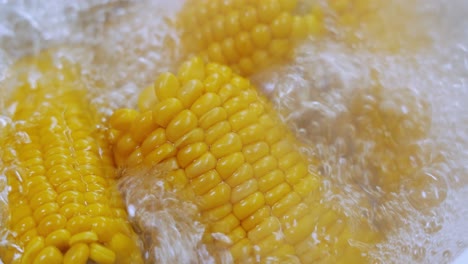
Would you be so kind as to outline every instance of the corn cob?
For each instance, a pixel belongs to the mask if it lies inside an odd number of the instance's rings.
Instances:
[[[352,117],[351,121],[355,125],[356,131],[355,140],[370,141],[375,144],[371,147],[360,144],[356,144],[356,152],[368,155],[365,159],[369,162],[368,166],[373,169],[373,185],[382,189],[385,193],[398,192],[404,179],[411,179],[414,174],[423,169],[424,160],[422,148],[417,143],[427,137],[431,121],[429,110],[429,106],[425,100],[418,98],[407,89],[392,90],[392,94],[385,94],[382,86],[376,78],[375,85],[369,88],[365,96],[356,96],[351,99],[350,109]],[[437,160],[434,156],[433,162]],[[405,98],[402,102],[400,98]]]
[[[251,1],[235,0],[231,1],[213,0],[193,0],[186,3],[179,17],[183,46],[191,53],[200,54],[206,60],[228,65],[236,72],[244,76],[249,75],[258,70],[286,58],[291,54],[293,46],[299,41],[309,35],[319,35],[323,29],[321,9],[314,8],[308,14],[296,16],[295,12],[298,7],[297,0],[257,0]]]
[[[396,52],[402,49],[415,49],[423,47],[430,43],[430,37],[416,31],[406,31],[406,25],[412,24],[413,28],[417,28],[421,20],[417,16],[416,11],[417,1],[404,1],[404,7],[393,1],[352,0],[327,0],[326,2],[331,12],[332,19],[329,19],[334,22],[335,32],[339,34],[339,39],[353,46],[364,44],[365,48],[370,50]]]
[[[138,240],[128,221],[124,205],[114,183],[114,165],[111,153],[106,141],[105,133],[98,128],[99,122],[87,104],[83,87],[79,84],[78,69],[65,61],[55,67],[51,56],[45,53],[34,59],[25,59],[12,69],[21,74],[18,78],[19,83],[9,103],[14,109],[12,116],[13,124],[0,140],[3,149],[0,151],[9,188],[8,201],[10,215],[7,224],[9,245],[0,249],[0,256],[5,263],[45,263],[49,264],[56,263],[142,263]]]
[[[199,58],[194,58],[181,65],[177,76],[167,73],[160,75],[154,85],[142,93],[139,104],[140,111],[129,109],[118,109],[110,119],[111,132],[110,136],[117,165],[121,168],[129,168],[167,164],[170,171],[167,177],[167,187],[192,193],[211,234],[218,233],[224,234],[228,238],[225,242],[213,241],[218,245],[228,247],[236,262],[277,262],[294,261],[304,263],[319,261],[323,263],[361,263],[366,260],[363,254],[367,250],[349,246],[348,241],[352,239],[364,242],[375,242],[380,238],[366,223],[357,228],[351,226],[351,221],[338,211],[331,209],[320,201],[321,180],[313,165],[308,167],[308,162],[297,150],[298,144],[286,127],[282,124],[265,98],[259,95],[249,81],[234,74],[229,67],[213,63],[206,64]],[[206,236],[209,243],[212,236]],[[153,91],[153,96],[146,96]]]

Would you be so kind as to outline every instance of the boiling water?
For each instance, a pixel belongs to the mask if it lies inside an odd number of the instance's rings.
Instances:
[[[352,32],[360,41],[348,41],[348,32],[335,23],[333,18],[327,20],[327,28],[334,33],[332,37],[309,39],[299,47],[295,58],[287,64],[273,67],[252,77],[254,82],[269,96],[286,122],[306,145],[302,150],[307,155],[319,158],[323,164],[320,170],[324,178],[325,199],[333,203],[351,217],[366,214],[377,229],[388,237],[369,254],[376,263],[449,263],[468,246],[468,199],[468,43],[468,2],[463,0],[416,0],[412,1],[394,0],[375,14],[377,18]],[[174,19],[182,1],[121,1],[117,0],[65,1],[48,1],[47,7],[31,0],[15,1],[0,0],[0,80],[9,76],[8,67],[17,58],[49,47],[82,65],[85,81],[89,84],[91,101],[107,114],[117,107],[134,107],[138,91],[152,82],[158,73],[175,70],[185,56],[174,28]],[[144,180],[121,182],[131,218],[150,238],[147,253],[149,258],[168,263],[186,263],[191,260],[208,263],[215,261],[200,242],[203,227],[197,220],[191,205],[178,199],[173,193],[163,192],[158,177],[148,177]],[[0,127],[10,122],[2,103],[11,86],[0,86]],[[5,179],[0,175],[0,201],[7,201]],[[145,197],[136,196],[149,186],[152,191]],[[149,203],[148,198],[156,199],[157,203]],[[220,254],[225,263],[230,260]]]

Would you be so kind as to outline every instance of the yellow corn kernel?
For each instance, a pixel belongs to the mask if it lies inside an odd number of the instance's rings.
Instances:
[[[231,68],[226,68],[229,70],[223,70],[218,72],[215,67],[215,71],[210,70],[209,66],[213,64],[208,64],[207,66],[207,70],[209,74],[203,83],[204,85],[205,91],[211,93],[218,93],[219,89],[228,81],[231,76]]]
[[[51,233],[46,237],[45,241],[45,245],[48,246],[53,246],[60,250],[60,251],[64,251],[69,247],[69,243],[71,236],[70,232],[68,230],[64,229],[60,229]]]
[[[20,243],[25,244],[29,243],[33,238],[38,236],[38,233],[36,229],[30,229],[30,230],[24,233],[19,239]]]
[[[234,188],[232,189],[231,198],[231,203],[235,204],[236,203],[241,200],[252,194],[258,190],[258,184],[256,179],[250,179],[238,185]]]
[[[229,185],[233,188],[254,177],[252,165],[248,163],[244,163],[234,172],[233,172],[231,176],[225,180]]]
[[[280,223],[278,219],[275,217],[268,217],[259,224],[253,229],[248,232],[248,238],[252,241],[257,243],[258,242],[262,240],[266,237],[274,232],[275,232],[279,231],[280,227]]]
[[[226,61],[224,55],[223,57],[222,49],[221,45],[218,43],[213,43],[208,47],[207,54],[208,52],[208,57],[210,60],[217,61],[221,63],[225,63]]]
[[[216,158],[209,152],[207,152],[199,158],[198,158],[190,165],[186,168],[186,174],[188,179],[192,179],[199,176],[200,175],[209,171],[210,170],[215,168],[216,164]]]
[[[144,165],[153,165],[172,157],[176,154],[176,150],[173,144],[166,143],[164,144],[148,154],[143,160]]]
[[[195,128],[197,129],[194,129],[183,136],[173,144],[177,148],[182,148],[189,144],[190,144],[202,141],[205,135],[204,131],[200,128]]]
[[[72,190],[76,190],[80,192],[84,192],[86,189],[85,185],[81,182],[76,180],[71,180],[66,182],[65,182],[56,187],[56,191],[59,193],[63,193],[61,192]]]
[[[237,217],[232,214],[229,214],[229,215],[218,221],[217,221],[212,225],[211,230],[213,233],[217,233],[228,234],[233,230],[240,225],[240,223]]]
[[[134,254],[137,250],[136,246],[131,238],[121,233],[116,233],[112,238],[108,246],[112,249],[112,251],[116,253],[116,259],[121,263],[142,263],[141,254]]]
[[[295,38],[303,38],[307,36],[308,32],[307,24],[305,23],[304,18],[300,17],[294,17],[292,23],[292,30],[291,35]]]
[[[115,252],[107,248],[100,244],[96,243],[92,243],[89,247],[89,258],[100,264],[110,264],[115,263],[116,258],[115,256]]]
[[[177,161],[179,165],[183,168],[187,167],[190,164],[196,159],[200,157],[203,154],[208,151],[208,146],[206,143],[202,142],[198,142],[189,145],[181,149],[177,154]]]
[[[203,217],[206,221],[211,222],[216,221],[226,216],[231,212],[232,212],[232,204],[228,203],[229,204],[225,204],[213,209],[203,212]]]
[[[126,130],[130,128],[132,123],[138,114],[138,112],[134,110],[128,109],[118,109],[109,121],[112,127],[119,130]]]
[[[319,188],[320,182],[319,178],[317,176],[307,175],[307,176],[303,178],[297,183],[293,186],[294,191],[298,193],[302,198],[305,198],[310,195],[314,192]]]
[[[255,192],[239,202],[234,204],[233,209],[234,214],[241,220],[243,220],[254,213],[259,209],[265,204],[265,199],[263,194],[259,192]]]
[[[277,259],[281,262],[285,262],[292,261],[292,263],[296,262],[293,257],[293,260],[291,260],[291,257],[295,255],[295,251],[294,247],[288,244],[283,244],[271,254],[271,258],[276,259]]]
[[[86,264],[89,258],[89,247],[87,244],[80,243],[73,245],[65,254],[63,263],[66,264]]]
[[[48,246],[41,250],[38,254],[34,260],[33,264],[61,264],[63,260],[63,256],[62,254],[56,247],[52,246]]]
[[[160,102],[153,107],[153,118],[158,125],[165,127],[177,114],[183,110],[183,105],[181,101],[176,98],[170,98],[170,99]]]
[[[199,204],[200,208],[203,210],[209,210],[215,208],[224,204],[229,201],[231,193],[231,189],[228,185],[224,183],[221,183],[217,185],[217,186],[201,197]]]
[[[63,192],[57,196],[56,200],[60,207],[70,203],[75,203],[84,204],[84,198],[83,194],[77,191],[71,190],[69,191],[67,191]]]
[[[80,214],[69,219],[66,225],[66,229],[69,230],[72,235],[82,232],[90,230],[91,226],[90,217],[91,216]]]
[[[275,187],[279,184],[283,183],[285,180],[283,171],[277,169],[272,171],[258,179],[258,183],[259,189],[261,192],[265,193]]]
[[[177,141],[180,138],[186,133],[192,130],[197,126],[198,122],[197,118],[193,113],[193,112],[188,110],[184,110],[181,112],[176,116],[174,118],[168,125],[166,129],[167,135],[167,139],[173,142]]]
[[[45,190],[33,195],[31,199],[30,204],[32,210],[35,210],[42,205],[47,203],[55,201],[55,200],[57,197],[58,199],[57,194],[54,190],[48,189]]]
[[[253,124],[257,121],[257,117],[253,111],[253,110],[249,109],[245,109],[245,110],[240,111],[230,116],[228,120],[229,120],[232,129],[237,132],[242,129],[248,126]]]
[[[178,80],[173,74],[169,73],[162,73],[155,82],[154,87],[155,87],[156,97],[159,100],[163,100],[169,98],[176,97],[179,87],[179,82]]]
[[[202,195],[204,194],[213,188],[221,182],[221,178],[216,170],[211,170],[193,179],[190,183],[190,185],[196,195]]]
[[[206,130],[207,129],[220,122],[227,119],[227,112],[221,107],[216,107],[210,110],[202,116],[201,117],[199,121],[199,127]]]
[[[284,12],[283,12],[275,18],[271,25],[271,28],[273,36],[277,38],[287,38],[291,32],[292,26],[293,21],[292,23],[293,18],[290,13]]]
[[[69,219],[79,214],[83,211],[85,207],[83,204],[75,203],[69,203],[64,205],[60,208],[59,213],[60,214],[64,216],[68,219]]]
[[[246,101],[241,98],[240,95],[227,100],[223,105],[223,106],[226,110],[229,117],[230,116],[234,114],[247,108],[249,104],[250,103]]]
[[[24,218],[31,215],[32,213],[32,211],[28,204],[21,204],[17,206],[15,211],[11,212],[10,221],[14,223],[15,223]],[[37,221],[37,218],[35,217],[34,216],[34,220]],[[48,205],[47,203],[46,206]]]
[[[226,121],[222,121],[214,125],[207,130],[205,139],[206,143],[210,144],[210,145],[219,139],[226,134],[231,131],[230,123]]]
[[[89,231],[85,231],[87,232],[82,232],[74,235],[70,238],[69,242],[70,246],[72,246],[77,243],[82,243],[89,244],[92,242],[96,242],[98,239],[98,237],[96,233]]]
[[[296,224],[291,227],[291,228],[284,230],[285,236],[287,241],[293,244],[295,244],[301,241],[306,237],[313,231],[314,227],[315,226],[310,223],[314,223],[314,219],[313,215],[307,215],[300,219],[298,220]]]
[[[269,154],[269,149],[270,151],[268,144],[265,142],[261,141],[259,142],[254,143],[244,146],[244,147],[242,151],[245,157],[247,162],[253,163]]]
[[[39,224],[37,228],[38,228],[38,233],[43,236],[46,236],[52,232],[52,231],[60,229],[65,227],[67,219],[63,215],[57,214],[53,214],[44,218]]]
[[[267,173],[277,168],[277,162],[276,158],[270,155],[268,155],[258,160],[253,164],[254,174],[256,178],[260,178],[261,177]]]
[[[199,80],[190,80],[179,90],[177,94],[177,98],[181,101],[185,108],[190,108],[195,101],[197,99],[203,94],[204,84]]]
[[[33,263],[34,260],[38,254],[44,247],[45,245],[43,237],[39,236],[37,236],[30,241],[24,249],[24,251],[23,255],[21,259],[21,263]]]
[[[309,164],[299,152],[295,138],[281,122],[265,98],[258,94],[249,81],[233,74],[223,66],[213,63],[200,65],[200,60],[196,59],[190,63],[185,63],[179,71],[179,83],[185,83],[184,89],[191,87],[194,91],[185,90],[188,99],[156,98],[158,103],[153,108],[153,117],[163,120],[154,131],[148,131],[136,146],[141,152],[146,165],[155,165],[162,162],[161,158],[151,155],[163,146],[171,146],[171,168],[166,180],[173,183],[175,173],[192,194],[204,222],[208,225],[204,241],[228,248],[236,262],[248,261],[255,262],[273,259],[286,262],[294,258],[311,258],[305,252],[296,253],[296,248],[305,245],[311,250],[316,246],[318,254],[337,259],[349,247],[344,240],[370,236],[372,232],[367,229],[344,235],[348,224],[347,218],[320,203],[320,189],[321,181],[315,169],[318,164]],[[305,242],[312,234],[316,226],[319,230],[317,239],[329,242],[319,245],[311,245]],[[177,111],[161,111],[159,105],[177,104]],[[120,138],[131,136],[132,130],[121,130],[111,127],[118,132]],[[233,241],[217,240],[209,233],[221,233]],[[177,129],[170,125],[186,118],[191,121]],[[118,141],[114,141],[115,156],[126,156],[118,145]],[[131,163],[117,160],[117,166],[131,169]],[[191,85],[194,81],[209,84],[200,94],[200,85]],[[333,238],[325,238],[328,233],[333,234]],[[140,118],[136,116],[133,122],[137,123]],[[290,18],[280,17],[286,21]]]
[[[16,233],[19,236],[23,235],[26,232],[31,229],[36,227],[36,224],[34,220],[31,216],[27,216],[21,220],[13,226],[12,231]]]
[[[263,24],[257,24],[253,29],[251,33],[252,37],[252,40],[255,46],[259,48],[263,48],[267,47],[272,37],[272,33],[267,25]]]
[[[251,243],[248,239],[245,238],[239,241],[231,247],[231,253],[234,259],[234,260],[238,260],[241,264],[242,263],[247,260],[249,256],[251,256],[253,249],[253,247]]]
[[[166,142],[166,138],[165,131],[163,128],[159,128],[152,131],[150,135],[146,137],[141,145],[141,150],[143,155],[145,155],[149,153]],[[116,152],[119,154],[121,153]]]
[[[268,234],[266,238],[263,239],[258,242],[257,243],[258,247],[254,248],[256,254],[262,256],[269,257],[269,255],[272,255],[271,252],[278,248],[282,245],[284,245],[284,243],[280,238],[279,240],[278,236],[273,233],[274,234]]]
[[[292,185],[296,184],[299,180],[303,178],[308,174],[308,170],[307,165],[301,162],[299,163],[298,163],[292,167],[286,170],[286,174],[285,177],[287,182],[291,185]]]
[[[232,83],[228,83],[220,87],[219,92],[218,92],[223,103],[227,102],[230,99],[237,96],[241,92],[240,87]]]
[[[134,142],[141,143],[144,138],[146,137],[147,133],[152,131],[156,129],[157,128],[157,124],[155,123],[153,119],[153,115],[151,111],[147,111],[137,117],[132,124],[132,126],[130,129],[132,138]]]
[[[216,170],[217,170],[222,179],[226,179],[232,175],[244,162],[245,161],[243,156],[241,152],[236,152],[224,157],[223,157],[219,159],[216,166]]]
[[[14,167],[18,173],[6,173],[8,183],[13,185],[8,195],[11,212],[5,227],[11,233],[6,240],[16,246],[5,253],[0,250],[0,258],[7,263],[86,263],[91,260],[86,252],[90,243],[95,243],[107,242],[92,230],[92,219],[97,216],[104,215],[126,222],[126,215],[113,216],[112,212],[124,208],[114,182],[114,163],[104,134],[99,128],[101,118],[87,102],[83,85],[79,80],[79,72],[77,67],[68,64],[62,59],[54,59],[47,53],[41,53],[37,57],[24,59],[13,66],[13,72],[23,72],[21,76],[12,76],[19,85],[14,92],[5,99],[5,105],[15,106],[11,114],[12,122],[22,125],[16,125],[0,136],[0,142],[5,142],[6,149],[0,150],[2,158],[5,152],[15,153],[12,159],[2,161],[1,169]],[[152,111],[141,116],[138,111],[128,110],[120,110],[109,121],[114,126],[113,134],[124,159],[143,139],[134,126],[140,126],[147,131],[155,130]],[[124,232],[129,236],[135,246],[133,252],[141,256],[136,235],[130,228]],[[111,225],[103,225],[101,233],[117,233]],[[24,135],[28,140],[18,140],[18,134]],[[120,129],[130,133],[119,133]],[[107,244],[103,243],[101,247],[107,248]]]
[[[289,208],[293,208],[300,203],[302,199],[298,194],[294,192],[290,192],[280,200],[272,206],[272,214],[275,216],[279,217],[283,215]]]
[[[217,140],[211,145],[210,150],[216,158],[221,158],[232,153],[240,151],[242,147],[242,143],[240,137],[235,133],[227,133],[219,139]]]
[[[289,184],[285,182],[283,182],[265,193],[265,199],[267,204],[271,206],[277,202],[281,199],[287,194],[291,192],[291,188]]]
[[[147,111],[152,109],[153,105],[154,105],[158,102],[157,101],[154,91],[154,86],[151,85],[151,86],[146,87],[140,94],[138,98],[138,107],[140,111]]]
[[[238,132],[244,146],[246,146],[252,143],[265,143],[261,141],[264,139],[265,131],[262,131],[263,127],[258,124],[252,124],[242,129]]]
[[[212,109],[221,105],[221,99],[217,94],[208,92],[199,97],[193,104],[190,109],[197,117],[200,117]]]
[[[201,58],[196,58],[194,59],[189,61],[185,61],[181,66],[179,69],[177,76],[179,80],[179,83],[183,84],[188,81],[191,80],[203,80],[205,77],[205,70],[204,63]]]

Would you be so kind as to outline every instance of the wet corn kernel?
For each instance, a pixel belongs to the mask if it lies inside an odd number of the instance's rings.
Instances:
[[[113,210],[123,210],[123,203],[115,200],[120,199],[114,184],[114,166],[111,154],[104,136],[96,131],[98,116],[88,105],[85,99],[84,88],[80,85],[78,68],[70,65],[65,67],[66,61],[55,62],[50,55],[45,53],[33,58],[26,58],[13,68],[18,71],[28,72],[25,77],[18,77],[19,86],[5,103],[17,105],[11,116],[13,122],[26,125],[14,126],[8,133],[2,134],[1,142],[6,142],[6,146],[17,154],[5,166],[15,167],[20,174],[7,174],[7,181],[13,185],[8,195],[11,215],[6,227],[15,232],[7,238],[15,247],[9,252],[0,251],[0,256],[5,263],[86,263],[91,260],[101,264],[111,258],[99,257],[100,247],[112,252],[106,244],[111,240],[99,235],[105,232],[113,234],[119,232],[109,225],[102,225],[100,233],[92,229],[92,218],[101,215],[110,216]],[[124,120],[127,125],[136,122],[143,125],[148,123],[148,115],[140,117],[138,111],[121,111],[119,117],[119,122]],[[134,245],[132,250],[135,257],[131,263],[142,263],[136,235],[130,228],[123,233]],[[140,140],[137,132],[131,129],[135,138],[122,139],[120,145],[122,151],[129,152]],[[28,137],[28,142],[17,141],[17,134],[22,134]],[[119,217],[122,221],[127,222],[125,213]],[[29,72],[35,75],[34,81],[28,77]],[[28,70],[23,69],[24,62]],[[121,129],[129,129],[124,125]],[[154,130],[152,126],[146,130]]]
[[[70,248],[65,254],[63,263],[66,264],[78,263],[83,264],[87,263],[87,262],[89,258],[89,246],[85,244],[81,243],[83,244],[76,244],[71,247]]]
[[[176,174],[187,182],[187,186],[196,196],[194,201],[199,207],[202,217],[208,225],[208,232],[221,233],[233,239],[232,243],[214,239],[208,233],[207,240],[229,248],[236,262],[240,262],[260,256],[261,261],[272,258],[286,261],[290,256],[307,259],[311,257],[295,251],[308,244],[311,250],[314,246],[304,242],[310,237],[314,229],[320,230],[319,239],[325,239],[327,229],[335,235],[333,241],[317,248],[320,255],[331,255],[337,258],[350,247],[341,241],[350,237],[342,237],[343,227],[348,224],[340,214],[320,204],[314,197],[320,197],[321,180],[318,175],[298,151],[298,143],[285,126],[280,122],[273,109],[248,81],[226,70],[225,66],[212,63],[199,65],[199,59],[184,64],[179,71],[179,83],[184,83],[196,91],[191,92],[187,90],[183,93],[199,97],[188,100],[166,96],[166,99],[159,99],[155,90],[156,104],[152,107],[154,112],[169,104],[167,101],[182,100],[176,114],[169,112],[164,116],[159,117],[163,122],[153,131],[147,131],[146,138],[142,138],[142,143],[134,147],[134,152],[141,149],[143,154],[139,159],[153,161],[153,166],[157,163],[175,161],[174,170],[168,173],[168,181]],[[118,142],[122,138],[131,137],[132,131],[117,128],[124,126],[119,123],[120,110],[112,118],[111,129],[118,130],[119,137],[113,138],[114,154],[124,158],[116,161],[119,167],[133,167],[128,161],[130,155],[124,150],[120,150]],[[181,113],[186,116],[191,116],[188,111],[193,112],[193,126],[186,130],[168,130],[171,124],[178,120]],[[163,159],[147,156],[164,144],[174,146],[174,156]],[[356,239],[373,232],[370,228],[358,233],[353,233],[352,237]],[[333,223],[338,221],[342,222],[335,229]],[[159,87],[169,91],[170,87]],[[188,85],[196,81],[198,85]],[[196,70],[192,67],[204,67]],[[139,115],[148,115],[146,111]],[[133,119],[138,120],[139,114]],[[123,122],[127,122],[125,115]]]
[[[116,259],[116,253],[110,249],[100,244],[96,243],[91,243],[89,247],[89,258],[97,263],[108,264],[110,264],[115,263]]]
[[[38,254],[34,260],[33,264],[59,264],[63,263],[63,257],[62,252],[55,247],[53,246],[48,246],[41,250]]]
[[[234,1],[224,2],[220,0],[190,0],[185,4],[179,16],[179,25],[183,43],[188,53],[194,53],[201,54],[209,61],[228,65],[236,69],[239,74],[249,75],[276,62],[287,59],[292,51],[292,47],[309,35],[319,35],[322,30],[322,19],[319,12],[310,12],[304,15],[296,15],[297,1],[288,2],[277,0],[257,0],[239,3]],[[222,9],[208,7],[223,5]],[[291,42],[284,42],[287,38]]]

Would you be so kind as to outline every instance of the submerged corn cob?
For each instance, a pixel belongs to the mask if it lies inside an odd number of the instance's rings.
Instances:
[[[417,1],[405,1],[403,6],[397,1],[348,0],[327,0],[326,2],[330,10],[332,15],[330,20],[335,28],[333,31],[339,35],[339,39],[351,45],[364,45],[367,50],[372,50],[396,52],[402,49],[416,49],[424,46],[431,41],[428,35],[424,36],[422,32],[412,31],[406,31],[407,25],[411,23],[413,28],[417,28],[421,20],[417,16],[416,11]]]
[[[38,264],[67,263],[71,264],[84,263],[142,263],[137,237],[129,223],[121,198],[114,185],[114,174],[112,155],[106,143],[105,133],[98,128],[97,116],[93,114],[85,99],[85,92],[78,81],[77,69],[63,61],[57,68],[49,55],[43,54],[36,59],[24,59],[14,70],[24,74],[18,78],[19,84],[9,103],[13,107],[12,119],[13,123],[8,131],[4,132],[0,141],[2,145],[1,156],[10,189],[8,195],[9,216],[7,226],[9,245],[0,247],[0,256],[4,263]]]
[[[288,57],[297,41],[303,39],[308,35],[318,35],[322,30],[323,24],[320,9],[315,8],[308,14],[296,16],[295,12],[298,7],[297,0],[255,0],[251,1],[237,0],[228,1],[218,0],[191,0],[186,3],[179,17],[183,44],[188,51],[196,54],[200,53],[206,60],[229,65],[234,71],[243,75],[248,75],[259,69]]]
[[[212,63],[206,64],[197,57],[184,63],[179,70],[177,77],[169,73],[161,75],[149,90],[154,92],[153,97],[147,96],[150,92],[143,93],[140,99],[140,111],[129,109],[118,109],[110,119],[111,137],[116,162],[120,168],[129,168],[167,163],[170,172],[167,177],[168,187],[192,193],[211,234],[218,233],[224,234],[228,239],[223,242],[215,240],[216,244],[228,247],[236,262],[272,262],[298,261],[304,263],[319,261],[323,263],[362,263],[365,259],[365,248],[350,247],[348,240],[375,243],[379,238],[366,223],[353,228],[348,218],[320,202],[321,197],[320,190],[321,181],[315,170],[297,150],[297,144],[293,136],[281,122],[264,98],[259,96],[248,80],[233,74],[229,67]]]
[[[398,192],[404,179],[408,180],[419,171],[423,169],[423,152],[420,145],[420,141],[427,137],[431,121],[428,102],[423,99],[418,98],[407,89],[392,90],[391,94],[384,94],[383,86],[375,79],[376,85],[369,88],[365,96],[357,96],[350,98],[350,109],[352,116],[351,120],[356,129],[355,140],[364,140],[373,142],[372,146],[361,144],[356,144],[356,152],[368,155],[365,159],[373,170],[372,184],[387,193]],[[433,156],[433,163],[439,158]]]

